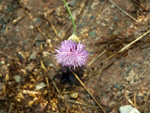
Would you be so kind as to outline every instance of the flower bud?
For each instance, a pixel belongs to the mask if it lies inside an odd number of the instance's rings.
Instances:
[[[70,41],[71,40],[77,43],[79,43],[79,39],[76,35],[72,34],[68,39]]]

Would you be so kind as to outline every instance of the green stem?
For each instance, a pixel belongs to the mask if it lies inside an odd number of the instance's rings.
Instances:
[[[69,8],[65,1],[66,0],[63,0],[64,3],[70,16],[72,21],[73,27],[73,34],[75,34],[76,30],[75,24],[71,13]]]

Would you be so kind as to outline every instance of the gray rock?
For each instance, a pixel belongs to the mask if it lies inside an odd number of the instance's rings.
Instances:
[[[118,31],[114,31],[113,34],[113,36],[118,36],[119,34],[119,32]]]
[[[35,60],[37,56],[37,52],[33,52],[30,56],[30,60]]]
[[[91,20],[95,18],[96,17],[92,15],[90,18]]]
[[[25,61],[26,59],[23,53],[22,52],[18,52],[17,55],[20,61]]]
[[[119,65],[121,67],[122,67],[126,64],[124,62],[120,62]]]
[[[116,23],[117,22],[119,21],[118,17],[114,17],[113,19]]]
[[[119,109],[120,113],[140,113],[138,110],[130,105],[123,105],[125,106],[121,106]]]
[[[97,34],[96,31],[92,31],[92,33],[91,31],[89,35],[93,38],[95,38]]]

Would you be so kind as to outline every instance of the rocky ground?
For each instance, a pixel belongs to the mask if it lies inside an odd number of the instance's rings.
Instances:
[[[0,113],[53,113],[61,113],[65,112],[70,113],[94,113],[103,112],[91,97],[79,83],[72,73],[66,73],[64,69],[63,71],[54,58],[55,53],[54,51],[60,43],[63,40],[67,39],[72,33],[72,24],[65,6],[61,0],[0,0]],[[66,1],[73,15],[77,29],[77,35],[82,42],[86,45],[86,48],[90,54],[85,71],[78,70],[77,75],[81,75],[81,79],[87,88],[100,104],[106,113],[115,113],[119,112],[119,107],[125,105],[131,105],[142,113],[150,113],[150,79],[149,75],[150,71],[150,33],[146,35],[123,51],[117,52],[131,42],[137,39],[142,35],[149,30],[150,22],[150,0],[128,0],[124,1],[120,0],[93,0],[72,0]],[[124,11],[122,11],[115,5],[117,5]],[[70,76],[66,79],[64,75]]]

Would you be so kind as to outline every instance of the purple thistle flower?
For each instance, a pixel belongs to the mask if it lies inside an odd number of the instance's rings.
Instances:
[[[55,57],[56,57],[58,63],[62,64],[62,66],[73,67],[74,67],[74,69],[78,67],[81,67],[86,65],[86,61],[88,57],[89,53],[85,50],[85,47],[81,42],[77,43],[71,40],[64,40],[61,44],[56,50],[55,48],[56,53]]]

